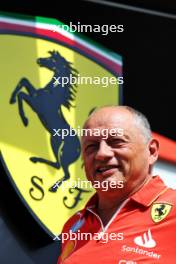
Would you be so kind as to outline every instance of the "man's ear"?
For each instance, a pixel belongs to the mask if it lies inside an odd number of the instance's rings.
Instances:
[[[157,161],[159,153],[159,141],[156,139],[151,139],[148,146],[149,146],[150,157],[149,158],[149,164],[152,165]]]

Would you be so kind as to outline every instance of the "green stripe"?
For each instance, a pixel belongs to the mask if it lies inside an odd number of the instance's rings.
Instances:
[[[107,48],[106,48],[102,45],[89,38],[82,33],[76,32],[75,32],[67,31],[74,36],[75,36],[79,39],[81,39],[81,40],[89,43],[89,44],[94,46],[102,51],[105,51],[103,52],[108,53],[112,54],[110,50]],[[56,26],[61,25],[67,25],[56,19],[47,18],[41,17],[37,17],[37,20],[35,21],[42,23],[56,25]],[[122,56],[121,56],[117,54],[113,53],[113,57],[114,57],[119,60],[122,61]]]
[[[59,25],[67,25],[56,19],[40,17],[36,17],[27,15],[22,15],[17,13],[1,12],[0,11],[0,16],[5,18],[9,18],[13,19],[13,18],[21,20],[25,20],[27,22],[32,22],[36,23],[36,22],[44,24],[49,24],[57,27]],[[113,58],[118,60],[122,62],[122,56],[119,55],[113,52],[112,52],[107,48],[84,35],[83,34],[83,33],[76,32],[72,32],[69,30],[68,32],[74,36],[75,36],[77,41],[79,41],[79,38],[81,41],[85,41],[88,44],[92,46],[97,48],[99,50],[107,54],[107,55],[111,55]],[[65,32],[67,32],[66,29]],[[64,30],[63,31],[64,33]]]

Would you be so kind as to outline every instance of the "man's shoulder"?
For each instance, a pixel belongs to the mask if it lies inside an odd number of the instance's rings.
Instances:
[[[168,187],[159,197],[157,200],[163,200],[163,199],[169,202],[169,201],[174,203],[175,205],[176,203],[176,189],[175,189]]]
[[[158,208],[164,210],[165,210],[171,213],[171,216],[175,218],[176,216],[176,190],[169,187],[153,202],[152,207],[153,208]]]

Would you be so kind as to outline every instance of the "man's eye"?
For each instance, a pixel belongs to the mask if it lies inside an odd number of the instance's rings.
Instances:
[[[109,142],[109,145],[114,146],[122,146],[125,142],[121,139],[113,139],[109,140],[108,144]]]
[[[90,153],[95,150],[97,146],[95,145],[97,144],[89,144],[91,145],[87,145],[85,149],[86,154],[87,153]]]

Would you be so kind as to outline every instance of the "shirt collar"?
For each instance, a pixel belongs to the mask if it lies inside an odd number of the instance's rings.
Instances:
[[[143,205],[143,206],[148,207],[163,193],[169,188],[167,187],[159,176],[154,176],[145,184],[134,194],[129,198],[139,203]]]
[[[148,207],[163,193],[169,188],[167,187],[159,176],[154,176],[146,183],[135,193],[131,196],[129,200],[132,200],[146,207]],[[96,208],[98,201],[98,196],[96,192],[91,198],[86,205],[84,210],[82,211],[84,212],[89,208]]]

